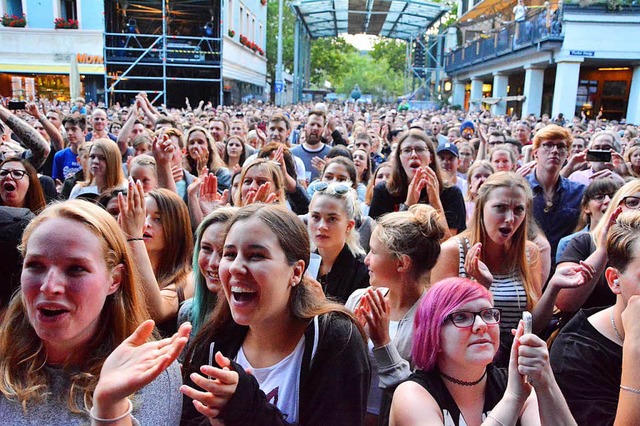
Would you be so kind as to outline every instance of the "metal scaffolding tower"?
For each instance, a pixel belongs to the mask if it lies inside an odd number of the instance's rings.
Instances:
[[[223,16],[222,2],[211,0],[147,0],[133,1],[120,0],[105,2],[104,56],[106,72],[104,82],[107,105],[120,101],[127,103],[140,91],[146,91],[154,102],[159,100],[166,105],[182,105],[185,99],[210,101],[215,105],[223,104],[222,56],[222,36],[221,32]]]

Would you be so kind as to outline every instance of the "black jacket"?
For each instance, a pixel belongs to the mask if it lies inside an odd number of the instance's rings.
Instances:
[[[370,383],[370,368],[366,346],[355,324],[341,313],[322,315],[313,319],[305,331],[305,346],[300,377],[299,406],[299,426],[318,426],[363,425]],[[234,361],[233,366],[240,376],[236,392],[218,417],[228,426],[287,425],[282,414],[275,406],[268,403],[265,395],[259,388],[258,381]],[[196,349],[189,368],[184,374],[184,383],[198,390],[190,378],[190,373],[199,371],[201,365],[216,365],[209,355],[219,351],[231,360],[235,358],[244,340],[248,328],[235,325],[226,338],[213,343]],[[189,398],[185,396],[181,425],[209,425],[209,421],[197,411]]]
[[[333,298],[341,304],[345,304],[350,295],[356,290],[360,288],[365,288],[369,286],[369,279],[368,268],[364,263],[364,259],[362,255],[354,256],[350,251],[346,243],[342,250],[336,259],[329,273],[318,278],[326,295]]]

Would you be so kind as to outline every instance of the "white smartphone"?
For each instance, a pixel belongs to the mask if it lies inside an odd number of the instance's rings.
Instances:
[[[532,333],[532,316],[530,312],[526,311],[524,311],[522,315],[522,318],[524,322],[524,330],[523,334],[528,334]]]
[[[532,333],[532,317],[531,313],[527,311],[523,311],[522,318],[524,322],[524,329],[523,334],[528,334]],[[524,379],[525,383],[529,383],[529,381],[528,376],[525,376]]]

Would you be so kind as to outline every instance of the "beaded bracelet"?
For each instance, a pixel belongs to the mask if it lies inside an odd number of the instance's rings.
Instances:
[[[97,417],[94,413],[95,405],[92,407],[89,413],[90,418],[95,421],[101,423],[112,423],[123,419],[130,415],[132,412],[133,406],[132,402],[128,397],[127,400],[129,405],[127,411],[119,417],[111,419],[104,419]]]

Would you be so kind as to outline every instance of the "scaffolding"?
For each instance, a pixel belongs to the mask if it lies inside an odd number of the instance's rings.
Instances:
[[[443,89],[442,84],[445,75],[444,68],[444,34],[436,34],[432,35],[424,34],[411,40],[407,43],[406,58],[405,83],[405,93],[411,93],[408,99],[434,101],[439,100]],[[408,87],[411,82],[411,88]]]
[[[154,102],[159,100],[162,104],[175,106],[184,105],[184,100],[212,102],[213,106],[223,104],[222,43],[223,2],[211,0],[142,0],[136,1],[116,0],[105,2],[104,58],[106,71],[104,82],[107,106],[118,102],[129,104],[136,94],[144,90]]]

